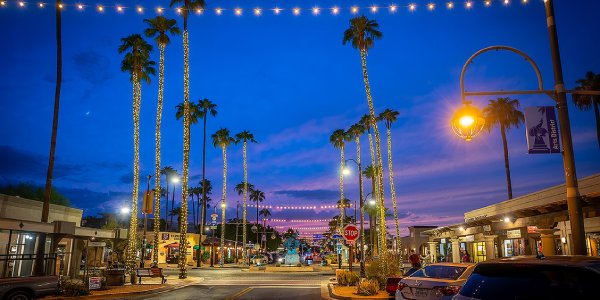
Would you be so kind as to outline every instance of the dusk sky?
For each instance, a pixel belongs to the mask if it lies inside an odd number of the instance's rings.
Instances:
[[[399,120],[392,125],[394,173],[403,233],[412,225],[447,225],[463,221],[463,212],[506,200],[506,181],[499,128],[468,143],[453,134],[449,120],[460,104],[459,77],[464,62],[479,49],[493,45],[509,45],[528,53],[539,64],[546,90],[554,87],[543,0],[494,2],[487,8],[482,1],[472,1],[473,7],[467,10],[463,1],[454,1],[454,9],[446,9],[446,1],[396,1],[397,12],[388,11],[392,1],[336,1],[208,0],[204,15],[190,15],[190,95],[193,102],[206,97],[218,105],[218,115],[207,120],[207,135],[226,127],[234,134],[248,129],[260,143],[248,145],[249,182],[266,193],[265,205],[334,205],[339,198],[339,151],[329,143],[329,136],[336,129],[349,127],[368,111],[358,51],[341,42],[351,16],[350,7],[357,4],[360,13],[378,21],[383,36],[369,52],[367,62],[376,113],[388,108],[400,111]],[[125,12],[115,12],[115,1],[82,1],[86,8],[80,12],[69,0],[63,14],[63,79],[53,187],[68,197],[73,205],[84,210],[84,215],[117,211],[119,207],[130,206],[133,176],[132,91],[129,75],[120,71],[121,56],[116,52],[122,37],[145,30],[143,19],[156,17],[156,6],[168,7],[169,1],[121,1]],[[41,10],[32,0],[20,8],[17,1],[8,0],[0,9],[2,44],[0,48],[0,185],[24,182],[44,184],[48,159],[56,70],[55,13],[51,3]],[[571,90],[587,71],[600,72],[598,16],[600,0],[556,0],[555,7],[565,84]],[[565,182],[561,154],[528,155],[524,127],[510,129],[508,136],[513,193],[518,196]],[[166,51],[164,104],[162,134],[162,164],[182,171],[182,120],[175,120],[175,106],[183,101],[183,62],[182,37],[173,37]],[[510,52],[490,52],[480,57],[470,67],[466,77],[467,91],[536,89],[536,77],[528,62]],[[596,136],[593,111],[579,111],[573,106],[570,94],[568,98],[578,178],[600,173],[600,153]],[[145,176],[154,173],[154,136],[158,82],[155,76],[150,85],[142,85],[140,144],[140,191],[146,189]],[[232,188],[243,180],[242,145],[228,148],[227,218],[235,217],[235,203],[242,200]],[[207,178],[213,182],[213,203],[221,198],[222,152],[207,141]],[[191,128],[190,185],[198,186],[202,168],[202,122]],[[327,219],[338,211],[317,209],[313,211],[272,210],[273,219]],[[355,173],[345,178],[344,190],[349,200],[358,200],[358,179]],[[517,96],[522,106],[555,105],[547,96]],[[367,135],[361,139],[363,165],[370,164]],[[391,207],[389,180],[385,167],[386,205]],[[346,146],[346,158],[357,157],[353,141]],[[473,98],[473,103],[482,109],[492,97]],[[298,227],[325,226],[327,222],[294,223]],[[176,19],[182,28],[181,17],[169,9],[163,15]],[[155,48],[151,58],[158,62],[158,51],[153,40],[147,39]],[[322,9],[317,17],[309,10],[316,5]],[[251,12],[256,6],[264,9],[260,17]],[[95,10],[98,3],[107,6],[103,14]],[[297,17],[291,13],[294,6],[303,9]],[[385,148],[385,127],[381,124],[382,144]],[[235,16],[232,8],[242,8],[242,16]],[[277,16],[270,9],[277,7],[285,9]],[[333,6],[341,8],[338,16],[330,13]],[[380,7],[375,14],[367,8],[374,4]],[[145,8],[143,15],[134,10],[139,4]],[[213,10],[218,7],[229,9],[218,15]],[[408,9],[409,2],[417,4],[415,12]],[[437,5],[432,12],[427,9],[428,2]],[[273,227],[292,223],[272,222]],[[391,232],[393,219],[388,217]]]

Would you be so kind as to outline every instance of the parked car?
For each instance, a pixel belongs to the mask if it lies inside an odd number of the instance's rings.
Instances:
[[[474,269],[475,265],[471,263],[434,263],[416,271],[409,276],[402,279],[398,284],[398,289],[395,296],[396,300],[412,299],[427,300],[450,299],[457,294],[460,289]]]
[[[57,294],[59,290],[59,276],[33,276],[31,277],[24,277],[4,278],[0,279],[0,299],[7,300],[18,300],[33,299],[43,297],[43,296]]]
[[[415,268],[411,268],[405,273],[400,277],[388,277],[386,280],[386,291],[390,296],[394,296],[398,288],[398,285],[401,279],[405,277],[409,276],[413,273],[419,269]]]
[[[562,256],[534,257],[520,257],[499,259],[482,262],[477,265],[459,293],[454,299],[461,300],[471,300],[480,299],[491,300],[510,299],[598,299],[598,284],[600,280],[600,258],[584,256]]]
[[[258,266],[266,265],[268,263],[268,259],[265,255],[259,254],[252,257],[252,263]]]

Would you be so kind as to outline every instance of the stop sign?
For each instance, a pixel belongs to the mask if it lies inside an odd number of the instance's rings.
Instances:
[[[349,224],[343,228],[343,232],[342,233],[344,238],[348,243],[352,243],[359,238],[359,231],[358,229],[355,225]]]

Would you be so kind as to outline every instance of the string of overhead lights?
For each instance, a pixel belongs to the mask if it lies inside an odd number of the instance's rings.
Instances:
[[[231,8],[223,7],[219,7],[193,10],[193,14],[202,15],[210,12],[217,16],[221,16],[227,13],[231,13],[236,16],[242,16],[247,13],[256,16],[260,16],[267,13],[278,15],[289,12],[294,16],[298,16],[304,13],[316,16],[327,13],[333,15],[337,15],[344,11],[348,11],[352,14],[357,14],[365,11],[375,14],[386,10],[393,14],[403,9],[413,13],[423,6],[425,10],[433,11],[437,9],[438,5],[433,1],[426,4],[422,4],[410,3],[406,5],[400,5],[392,4],[384,6],[379,5],[363,6],[353,6],[342,8],[337,6],[329,7],[292,7],[284,8],[280,7],[268,8],[263,8],[257,7],[251,8],[235,7]],[[158,7],[147,9],[140,5],[133,6],[75,3],[70,4],[66,3],[60,3],[58,7],[64,10],[70,8],[74,8],[80,11],[85,11],[89,9],[93,9],[99,13],[103,13],[109,10],[113,10],[119,13],[125,13],[128,11],[133,11],[139,14],[143,14],[150,11],[154,11],[158,14],[162,14],[168,11],[172,11],[178,14],[184,12],[185,8],[181,7],[172,8]],[[466,0],[462,5],[467,10],[475,8],[479,4],[485,7],[491,7],[494,2],[507,6],[511,5],[512,2],[519,2],[523,4],[528,4],[530,0]],[[41,9],[54,5],[51,3],[43,2],[12,0],[0,0],[0,9],[11,6],[24,9],[30,6],[36,6]],[[460,2],[448,1],[439,1],[446,9],[451,10],[461,6]]]
[[[328,222],[332,220],[333,219],[268,219],[265,221],[276,222],[289,222],[296,223],[315,222]]]
[[[306,210],[327,209],[337,209],[341,207],[338,205],[332,205],[310,206],[279,206],[263,205],[258,205],[258,209],[259,208],[265,208],[279,210]],[[252,208],[256,208],[257,206],[256,204],[248,204],[247,206]],[[348,204],[344,207],[349,208],[354,207],[354,205],[352,204]]]
[[[273,226],[277,229],[284,229],[291,228],[297,230],[327,230],[331,228],[326,226],[318,227],[296,227],[290,226],[292,227],[284,226]]]

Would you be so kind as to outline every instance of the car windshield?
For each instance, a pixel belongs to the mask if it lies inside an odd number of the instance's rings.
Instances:
[[[463,274],[467,267],[452,266],[442,265],[431,265],[416,271],[409,277],[420,277],[441,279],[445,279],[456,280]]]
[[[477,299],[495,300],[508,299],[592,299],[597,297],[596,284],[600,281],[600,277],[597,273],[583,268],[526,264],[490,264],[477,266],[474,271],[460,291],[461,295]]]

